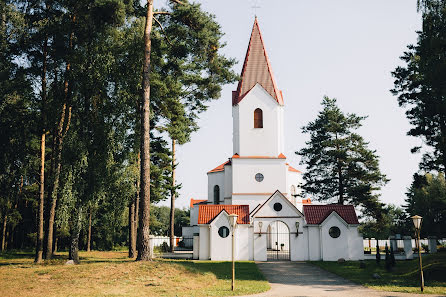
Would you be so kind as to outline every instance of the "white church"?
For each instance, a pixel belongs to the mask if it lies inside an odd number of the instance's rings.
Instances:
[[[193,259],[208,260],[231,260],[232,252],[232,231],[235,239],[235,259],[260,261],[281,260],[299,261],[310,260],[336,261],[341,258],[348,260],[356,260],[363,259],[363,245],[362,236],[358,231],[359,222],[354,207],[350,205],[315,205],[308,199],[301,199],[299,185],[302,181],[301,172],[290,166],[284,154],[284,99],[274,79],[257,20],[255,19],[239,83],[237,89],[232,95],[233,141],[233,155],[227,161],[208,172],[208,200],[191,200],[191,215],[190,226],[183,227],[183,236],[193,236]],[[230,227],[229,214],[238,214],[236,229]]]

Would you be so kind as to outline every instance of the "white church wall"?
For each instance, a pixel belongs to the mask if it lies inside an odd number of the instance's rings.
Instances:
[[[233,129],[233,154],[240,154],[240,140],[239,142],[240,136],[239,132],[240,128],[239,126],[240,124],[239,118],[240,114],[239,109],[239,105],[232,106]]]
[[[214,219],[210,225],[211,226],[210,231],[211,248],[210,255],[211,260],[216,261],[230,260],[232,253],[232,231],[229,225],[228,217],[226,213],[222,213]],[[218,233],[219,227],[226,226],[230,230],[229,234],[226,238],[222,238]]]
[[[254,261],[267,261],[267,238],[266,233],[262,233],[264,234],[254,234],[253,238],[254,246],[254,251],[253,249],[254,255]]]
[[[300,194],[301,190],[298,186],[298,185],[301,180],[301,174],[297,172],[295,172],[289,171],[287,166],[285,166],[286,174],[286,186],[287,192],[286,190],[287,195],[286,195],[295,206],[295,198],[293,199],[291,191],[291,187],[294,186],[295,191],[296,194]]]
[[[252,159],[234,158],[232,162],[233,178],[232,176],[233,194],[251,194],[255,193],[257,194],[261,193],[263,194],[267,193],[270,195],[277,190],[286,193],[286,171],[284,170],[286,159]],[[255,175],[260,172],[264,177],[263,182],[257,182],[255,179]]]
[[[279,123],[283,120],[283,107],[279,105],[275,99],[269,95],[258,83],[245,96],[241,102],[233,110],[234,153],[238,153],[241,156],[269,156],[276,157],[283,152],[283,130],[283,123]],[[263,117],[263,128],[254,128],[254,110],[258,108],[262,109]]]
[[[236,226],[235,239],[236,260],[244,261],[251,260],[252,260],[252,257],[250,257],[250,250],[252,250],[252,243],[250,233],[250,229],[248,224],[241,224]],[[227,237],[231,237],[231,234],[230,236]]]
[[[349,249],[348,251],[350,260],[360,260],[364,259],[364,254],[363,237],[361,233],[359,233],[358,228],[357,226],[349,226],[349,240],[348,245]]]
[[[318,261],[322,259],[321,253],[320,234],[320,230],[319,225],[309,225],[304,229],[307,229],[308,239],[307,238],[308,247],[307,251],[308,253],[308,257],[310,261]]]
[[[230,166],[227,165],[223,168],[225,168],[224,173],[224,193],[223,191],[224,197],[224,204],[228,204],[225,202],[232,197],[232,165]]]
[[[195,207],[191,207],[190,212],[190,226],[197,226],[198,224],[198,213],[199,207],[197,204]]]
[[[199,250],[198,248],[199,256],[199,260],[209,260],[210,256],[209,250],[210,248],[210,244],[209,229],[208,225],[200,225],[199,242]]]
[[[324,221],[321,225],[322,249],[322,257],[324,261],[335,261],[340,258],[349,259],[349,251],[348,247],[349,237],[349,230],[345,223],[344,223],[334,211]],[[335,226],[341,230],[339,238],[332,238],[329,234],[329,229]]]
[[[222,171],[218,172],[208,173],[208,201],[210,204],[214,204],[214,189],[215,185],[218,185],[220,190],[219,191],[219,203],[222,203],[224,200],[224,188],[225,176],[224,171]]]
[[[271,194],[259,195],[242,195],[236,194],[238,195],[233,195],[232,200],[232,204],[235,205],[249,205],[249,210],[251,211],[260,204],[262,204],[269,198]]]

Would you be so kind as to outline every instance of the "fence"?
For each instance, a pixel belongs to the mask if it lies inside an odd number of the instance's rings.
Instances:
[[[176,251],[192,251],[193,249],[193,237],[189,237],[184,236],[180,237],[174,237],[174,241],[175,245],[174,246]],[[166,252],[171,249],[170,248],[170,237],[164,236],[152,236],[151,238],[154,249],[159,251],[160,252]]]
[[[377,243],[379,248],[380,252],[385,250],[385,246],[387,245],[390,250],[391,245],[391,241],[396,242],[396,248],[394,244],[394,253],[404,253],[404,239],[385,239],[365,238],[363,240],[364,254],[376,254]],[[427,247],[430,241],[426,238],[420,240],[421,246]],[[411,243],[413,251],[417,251],[416,239],[411,239]],[[445,239],[441,239],[439,243],[446,241]],[[422,248],[422,252],[425,252],[424,248]]]

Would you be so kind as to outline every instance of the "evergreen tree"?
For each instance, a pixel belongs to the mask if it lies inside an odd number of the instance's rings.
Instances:
[[[305,183],[303,187],[306,193],[313,195],[316,200],[334,202],[341,204],[349,203],[362,207],[363,213],[378,219],[381,215],[382,203],[379,202],[377,191],[389,181],[380,171],[378,157],[375,151],[368,149],[368,143],[358,134],[354,131],[361,127],[361,121],[366,118],[352,114],[344,114],[337,105],[335,99],[324,97],[322,103],[323,109],[314,121],[303,127],[303,133],[310,135],[310,140],[306,142],[306,147],[297,152],[302,158],[300,163],[306,165],[307,169],[303,176]]]
[[[401,58],[407,65],[403,67],[397,67],[392,74],[395,78],[394,87],[391,92],[398,97],[399,106],[406,108],[406,116],[413,127],[407,133],[411,136],[420,137],[429,148],[425,151],[420,166],[425,171],[435,170],[444,172],[446,168],[446,57],[446,7],[446,1],[428,0],[430,1],[418,1],[422,4],[423,16],[422,32],[418,32],[418,41],[416,45],[409,45],[408,49]],[[414,147],[411,152],[415,153],[420,151],[422,147]]]
[[[405,210],[410,216],[419,215],[423,217],[423,227],[421,230],[423,236],[437,236],[440,238],[446,236],[446,231],[444,227],[446,224],[446,184],[445,177],[443,173],[437,174],[424,174],[426,175],[415,174],[411,185],[406,194],[407,196],[406,202],[404,206]]]

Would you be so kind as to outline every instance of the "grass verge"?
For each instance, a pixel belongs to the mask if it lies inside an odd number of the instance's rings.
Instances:
[[[415,293],[420,293],[420,288],[418,259],[403,261],[397,261],[396,265],[391,272],[386,271],[384,260],[379,265],[373,260],[369,260],[365,261],[365,268],[360,268],[359,261],[347,261],[342,263],[334,262],[310,262],[313,264],[333,273],[370,288],[387,291]],[[446,252],[442,252],[434,254],[423,256],[423,267],[425,283],[424,293],[446,295]],[[379,279],[373,278],[373,273],[377,273],[382,277]]]
[[[130,296],[227,296],[244,295],[258,293],[268,290],[270,286],[254,262],[236,262],[236,290],[231,292],[231,262],[223,262],[174,260],[156,260],[149,262],[137,262],[126,257],[127,252],[80,252],[81,265],[64,265],[67,259],[66,253],[60,253],[56,258],[41,265],[33,265],[33,253],[17,252],[0,254],[0,280],[1,296]]]

